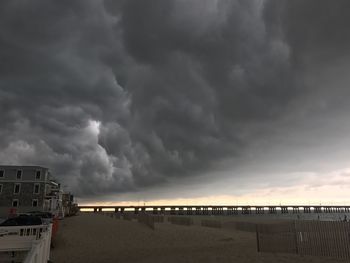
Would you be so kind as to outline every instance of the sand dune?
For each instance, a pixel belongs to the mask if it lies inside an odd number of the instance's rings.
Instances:
[[[68,218],[61,222],[60,230],[55,242],[55,247],[51,253],[51,259],[56,263],[83,263],[135,262],[235,262],[239,263],[252,262],[274,262],[285,263],[302,262],[326,263],[346,262],[341,260],[308,256],[302,256],[287,254],[257,253],[255,234],[227,229],[217,229],[198,226],[178,226],[165,223],[156,225],[156,229],[152,230],[136,222],[115,219],[96,214],[80,214],[79,216]]]

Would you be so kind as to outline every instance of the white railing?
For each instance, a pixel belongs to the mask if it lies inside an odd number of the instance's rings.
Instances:
[[[0,251],[2,252],[9,251],[13,252],[18,251],[29,251],[24,261],[26,263],[36,263],[47,262],[49,258],[50,250],[52,228],[52,224],[47,225],[25,226],[16,226],[0,227]]]
[[[51,236],[52,234],[52,224],[50,224],[47,230],[47,231],[41,233],[41,238],[38,240],[33,241],[33,245],[23,263],[47,263],[49,259],[50,255]]]

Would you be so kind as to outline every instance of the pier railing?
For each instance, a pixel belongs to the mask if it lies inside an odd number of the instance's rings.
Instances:
[[[236,206],[226,205],[197,205],[193,206],[187,205],[163,205],[161,206],[79,206],[78,208],[81,212],[86,211],[100,212],[107,211],[113,211],[118,213],[131,212],[135,214],[141,213],[158,214],[181,215],[236,215],[243,214],[241,215],[258,214],[256,215],[264,214],[268,214],[272,215],[277,214],[309,214],[313,213],[317,214],[324,213],[328,214],[331,213],[350,213],[350,206],[339,206],[311,205],[261,205],[257,206],[251,205]]]

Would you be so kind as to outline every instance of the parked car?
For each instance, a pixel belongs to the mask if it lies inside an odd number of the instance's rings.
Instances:
[[[54,216],[53,214],[49,212],[36,211],[32,211],[27,213],[26,214],[34,216],[37,216],[41,218],[45,218],[49,219],[48,218],[52,219]]]
[[[42,225],[43,223],[40,217],[28,215],[21,215],[16,217],[10,218],[1,223],[0,226],[21,226],[38,225]]]
[[[35,211],[30,211],[32,212],[28,212],[24,213],[18,215],[23,216],[35,216],[41,218],[43,224],[48,224],[53,223],[54,214],[53,216],[53,214],[49,212]]]

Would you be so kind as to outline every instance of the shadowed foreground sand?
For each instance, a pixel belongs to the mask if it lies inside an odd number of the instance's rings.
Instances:
[[[215,229],[198,226],[179,226],[166,223],[162,224],[156,224],[156,229],[152,230],[136,222],[115,219],[95,214],[82,214],[78,216],[67,218],[61,222],[59,233],[55,241],[55,247],[51,252],[51,258],[54,263],[61,263],[70,262],[79,263],[140,262],[219,262],[233,262],[237,263],[250,262],[283,263],[302,262],[326,263],[346,262],[341,260],[308,256],[302,256],[286,254],[257,253],[255,234],[251,233],[225,229]]]

